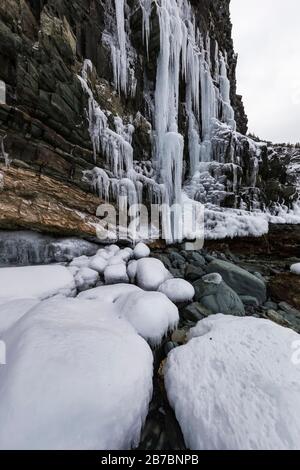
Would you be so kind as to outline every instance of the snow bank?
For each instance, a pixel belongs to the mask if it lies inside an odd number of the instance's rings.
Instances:
[[[101,300],[114,303],[119,297],[126,294],[130,294],[134,292],[144,292],[140,288],[134,285],[130,284],[116,284],[114,285],[100,286],[81,293],[77,297],[81,299],[92,300]]]
[[[141,291],[139,292],[126,293],[117,299],[116,304],[122,317],[126,319],[136,330],[139,334],[153,345],[159,344],[166,333],[175,328],[179,320],[178,308],[163,294],[156,292],[145,292]]]
[[[299,275],[300,275],[300,263],[298,263],[293,265],[292,265],[290,269],[292,273]]]
[[[42,300],[58,294],[62,294],[67,296],[73,294],[75,289],[74,278],[67,268],[59,265],[50,265],[48,266],[16,267],[17,268],[0,268],[0,298],[6,298],[8,297],[13,299],[22,298],[34,298]]]
[[[145,290],[150,291],[156,291],[162,283],[168,279],[172,278],[171,274],[165,267],[162,262],[154,258],[144,258],[139,260],[137,264],[136,281],[138,286]]]
[[[115,265],[107,266],[107,267],[104,272],[105,283],[108,284],[128,283],[129,281],[127,274],[126,265],[124,264],[117,264]]]
[[[293,346],[300,340],[300,336],[291,330],[279,326],[267,320],[260,320],[253,318],[240,318],[217,315],[199,322],[191,331],[188,344],[174,350],[169,354],[165,370],[165,382],[168,395],[182,429],[187,446],[194,450],[300,450],[300,368],[292,362]]]
[[[158,290],[162,293],[166,295],[171,301],[177,303],[188,302],[193,300],[195,294],[195,290],[193,286],[188,282],[182,279],[170,279],[161,284]]]
[[[24,298],[26,299],[21,299],[13,300],[9,299],[5,300],[6,299],[1,299],[0,308],[0,336],[12,326],[29,311],[36,306],[40,301],[36,299]]]
[[[118,318],[113,304],[75,299],[52,300],[41,303],[9,331],[4,337],[7,348],[7,366],[0,368],[0,449],[127,449],[138,444],[142,425],[146,416],[152,392],[152,354],[150,348],[128,323]]]

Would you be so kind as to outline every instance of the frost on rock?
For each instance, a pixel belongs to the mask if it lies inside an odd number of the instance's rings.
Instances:
[[[290,269],[292,273],[297,274],[295,275],[300,275],[300,263],[299,263],[292,265]]]
[[[193,300],[195,293],[194,287],[188,282],[182,279],[169,279],[160,285],[158,291],[166,295],[172,302],[177,303],[191,302]]]
[[[115,449],[124,450],[138,445],[142,427],[147,414],[152,392],[152,353],[146,342],[138,336],[129,323],[120,319],[114,306],[104,302],[73,299],[62,299],[42,302],[5,334],[4,338],[7,348],[7,365],[0,368],[0,422],[0,449],[47,449],[98,450]]]
[[[162,262],[156,259],[152,258],[145,258],[138,260],[137,264],[136,281],[137,285],[143,289],[147,291],[156,291],[162,283],[168,279],[172,278],[171,274],[165,267]]]
[[[92,258],[89,263],[89,268],[93,270],[98,272],[99,274],[103,274],[105,269],[107,266],[108,262],[103,257],[99,256],[96,256]]]
[[[147,292],[140,291],[122,295],[116,302],[116,305],[119,309],[121,316],[128,321],[143,338],[150,342],[151,345],[155,346],[159,344],[168,331],[175,329],[179,319],[178,309],[164,294],[157,292]]]
[[[67,268],[57,265],[50,265],[48,266],[40,266],[0,268],[0,298],[22,299],[27,298],[33,298],[42,300],[60,294],[70,296],[74,294],[75,288],[74,278]]]
[[[292,362],[293,345],[299,342],[300,336],[291,330],[278,326],[270,321],[251,318],[240,318],[217,315],[208,318],[200,322],[191,330],[187,344],[174,350],[169,354],[165,370],[165,381],[168,397],[182,429],[187,447],[193,450],[299,450],[300,416],[300,369]]]

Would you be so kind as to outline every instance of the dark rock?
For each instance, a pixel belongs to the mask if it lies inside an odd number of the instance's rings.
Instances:
[[[208,316],[209,312],[199,303],[198,302],[194,302],[186,307],[181,311],[180,310],[180,315],[185,319],[189,321],[196,322],[197,322],[203,319]]]
[[[202,269],[202,268],[194,266],[195,265],[188,264],[185,271],[184,277],[187,281],[192,282],[193,282],[199,279],[204,275],[207,273]]]
[[[300,276],[290,273],[281,273],[271,278],[269,285],[269,290],[272,297],[276,300],[280,301],[285,302],[296,308],[300,310]]]

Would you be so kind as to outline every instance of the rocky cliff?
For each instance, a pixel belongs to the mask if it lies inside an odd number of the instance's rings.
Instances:
[[[159,196],[160,202],[178,202],[178,195],[183,187],[190,198],[220,206],[248,209],[278,200],[276,186],[273,195],[266,181],[273,178],[266,147],[263,151],[242,135],[247,132],[247,120],[241,98],[236,92],[236,55],[233,48],[229,8],[230,0],[155,1],[143,0],[8,0],[0,2],[0,79],[6,84],[6,104],[0,104],[1,174],[0,226],[11,229],[29,227],[42,231],[91,237],[95,232],[95,211],[102,199],[115,199],[117,195],[126,194],[133,203]],[[295,184],[286,180],[282,184],[282,201],[290,205],[295,198]],[[162,195],[161,185],[170,189]],[[168,92],[170,96],[164,104],[164,97]],[[166,167],[173,167],[166,176]]]

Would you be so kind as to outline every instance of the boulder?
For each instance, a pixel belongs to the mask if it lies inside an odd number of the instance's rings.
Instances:
[[[219,273],[222,277],[226,284],[234,290],[239,295],[255,297],[259,302],[260,304],[264,303],[267,299],[266,290],[266,283],[257,277],[245,270],[231,263],[221,260],[215,260],[210,263],[207,269],[209,273]]]

